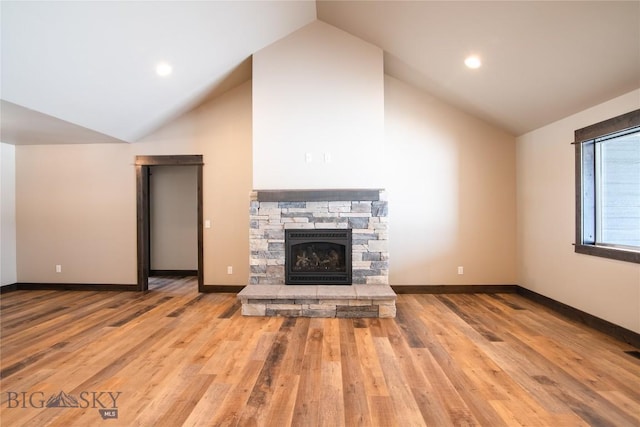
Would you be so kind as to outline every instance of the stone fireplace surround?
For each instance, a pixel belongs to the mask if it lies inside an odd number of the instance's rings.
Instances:
[[[352,317],[395,317],[395,295],[388,282],[388,240],[387,225],[388,205],[384,189],[355,189],[351,190],[260,190],[252,192],[250,204],[250,273],[249,284],[237,295],[241,302],[243,315],[256,316]],[[284,256],[284,229],[311,229],[352,229],[352,285],[285,285]]]

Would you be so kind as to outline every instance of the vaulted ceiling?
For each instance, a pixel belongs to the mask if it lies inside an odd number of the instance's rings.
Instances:
[[[10,144],[113,142],[134,142],[198,104],[251,78],[251,54],[318,18],[384,49],[385,72],[515,135],[519,135],[640,87],[640,1],[432,1],[414,2],[392,1],[346,1],[44,2],[1,1],[2,53],[0,97],[2,118],[0,140]],[[479,54],[484,66],[475,70],[467,69],[462,62],[468,54]],[[155,66],[164,60],[174,68],[169,77],[157,76]]]

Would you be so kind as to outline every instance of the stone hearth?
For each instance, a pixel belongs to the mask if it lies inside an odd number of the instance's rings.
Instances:
[[[395,294],[388,283],[388,264],[387,203],[384,190],[261,190],[253,192],[250,203],[250,274],[249,283],[238,296],[242,303],[243,315],[268,316],[345,317],[395,317]],[[285,229],[333,229],[350,229],[352,233],[352,285],[285,285]]]
[[[249,285],[240,292],[238,296],[242,304],[242,314],[249,316],[323,317],[352,318],[368,317],[373,318],[391,318],[396,316],[396,295],[389,285],[355,285],[351,286],[339,285]]]

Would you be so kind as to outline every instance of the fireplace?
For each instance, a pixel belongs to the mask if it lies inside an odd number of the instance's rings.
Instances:
[[[352,285],[352,267],[351,263],[352,243],[352,229],[286,229],[285,234],[285,285],[316,285],[321,284]]]
[[[361,285],[388,285],[388,235],[387,228],[388,204],[384,190],[368,189],[352,189],[348,190],[257,190],[252,192],[250,204],[250,268],[249,285],[286,285],[290,273],[300,276],[299,272],[285,271],[285,254],[288,250],[285,243],[285,234],[286,230],[315,232],[321,231],[332,233],[348,230],[349,236],[344,244],[344,255],[346,271],[323,275],[328,277],[342,275],[342,279],[332,284]],[[310,284],[329,284],[329,280],[316,280],[312,277]],[[305,271],[304,276],[317,276],[317,272]]]
[[[310,190],[256,190],[252,192],[250,204],[250,269],[249,284],[237,295],[242,304],[242,314],[248,316],[291,316],[341,318],[377,317],[390,318],[396,315],[395,294],[388,283],[388,260],[387,203],[385,190],[376,189],[314,189]]]

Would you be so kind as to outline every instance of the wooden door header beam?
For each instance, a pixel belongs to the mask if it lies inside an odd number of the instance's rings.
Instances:
[[[164,165],[169,166],[202,165],[203,165],[203,155],[173,155],[151,156],[139,155],[141,156],[136,156],[135,165],[138,166],[160,166]]]

